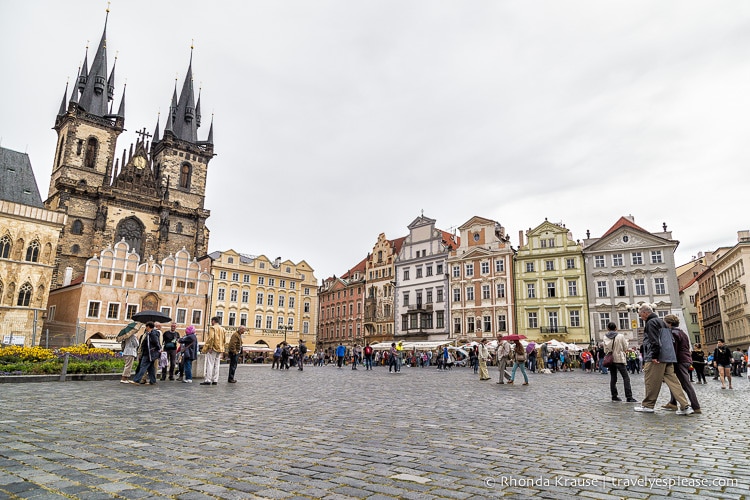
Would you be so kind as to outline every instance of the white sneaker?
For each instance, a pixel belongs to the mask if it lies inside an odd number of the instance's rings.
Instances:
[[[636,406],[635,408],[634,406],[634,411],[638,412],[653,413],[654,413],[654,409],[652,408],[645,407],[641,406]]]
[[[181,381],[184,383],[192,383],[192,379],[187,379],[185,380]]]
[[[683,409],[680,409],[675,412],[676,415],[690,415],[694,413],[694,410],[690,407],[692,406],[687,406]]]

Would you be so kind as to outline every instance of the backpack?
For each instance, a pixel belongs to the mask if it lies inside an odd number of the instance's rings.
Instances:
[[[303,355],[307,353],[307,349],[306,345],[302,344],[299,347],[299,352]]]

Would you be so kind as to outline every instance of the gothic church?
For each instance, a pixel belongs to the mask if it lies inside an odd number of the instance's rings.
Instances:
[[[83,274],[86,261],[103,249],[124,239],[143,262],[154,257],[156,263],[184,248],[194,257],[207,254],[209,232],[205,225],[210,213],[204,206],[208,164],[214,155],[212,122],[206,140],[198,141],[197,131],[201,124],[200,94],[196,103],[192,78],[192,52],[186,76],[178,97],[176,84],[162,136],[158,118],[153,135],[139,130],[139,139],[118,157],[116,139],[125,129],[125,87],[116,113],[114,112],[115,66],[107,67],[106,20],[103,33],[90,68],[87,53],[69,97],[67,85],[54,127],[58,137],[46,208],[67,213],[68,217],[60,236],[52,288],[62,286],[66,268],[72,268],[73,279]]]

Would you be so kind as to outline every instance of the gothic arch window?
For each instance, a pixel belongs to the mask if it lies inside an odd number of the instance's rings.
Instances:
[[[78,244],[74,244],[71,248],[71,253],[74,254],[78,254],[80,251],[80,247]]]
[[[94,169],[96,165],[96,160],[98,149],[98,141],[92,137],[88,139],[86,145],[86,149],[84,161],[84,166],[88,168]]]
[[[183,232],[183,224],[180,222],[179,221],[176,225],[176,231],[179,235],[180,234]]]
[[[0,238],[0,257],[5,259],[9,258],[12,246],[12,242],[10,237],[7,233]]]
[[[84,227],[82,221],[78,219],[77,219],[72,223],[71,233],[75,235],[79,235],[83,234],[83,229]]]
[[[144,233],[145,227],[141,221],[135,217],[130,217],[120,221],[117,226],[114,244],[124,239],[130,247],[130,251],[135,251],[143,260],[144,254],[143,250],[144,238]]]
[[[29,306],[33,290],[33,289],[30,283],[26,282],[21,287],[19,290],[17,305],[18,306],[28,307]]]
[[[179,187],[185,189],[189,189],[191,182],[192,166],[186,162],[181,165],[180,175],[179,182]]]
[[[38,240],[33,240],[29,245],[27,249],[26,254],[25,260],[28,262],[38,262],[39,260],[40,244]]]
[[[60,140],[58,148],[58,153],[56,165],[59,167],[61,163],[64,149],[65,142],[65,138],[64,136],[60,138]]]

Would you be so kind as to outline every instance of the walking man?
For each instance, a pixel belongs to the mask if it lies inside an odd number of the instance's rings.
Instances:
[[[237,383],[235,376],[239,358],[242,351],[242,336],[245,331],[245,326],[240,326],[232,335],[227,348],[230,363],[229,366],[228,383]]]
[[[506,369],[512,349],[509,341],[501,340],[501,336],[498,336],[498,346],[496,350],[496,360],[498,365],[499,375],[499,380],[498,384],[505,384],[505,379],[510,380],[511,378]]]
[[[298,370],[303,372],[304,360],[308,351],[308,350],[304,339],[300,339],[299,343],[298,352],[299,359],[298,360]]]
[[[487,360],[489,357],[489,352],[486,346],[487,340],[486,338],[481,341],[478,347],[479,369],[479,380],[482,381],[486,380],[490,380],[490,378],[487,367]]]
[[[627,403],[633,403],[637,402],[633,397],[630,379],[626,367],[626,356],[628,343],[623,334],[617,332],[617,326],[613,321],[607,324],[608,331],[605,335],[603,346],[605,353],[611,353],[613,358],[614,365],[610,370],[610,388],[612,401],[617,402],[623,401],[618,397],[617,384],[617,377],[619,372],[623,380],[626,399]]]
[[[666,327],[665,323],[657,316],[649,305],[643,304],[639,309],[639,315],[645,323],[643,347],[644,351],[644,371],[645,396],[640,406],[636,406],[634,410],[638,412],[653,413],[658,398],[662,383],[666,383],[679,404],[679,408],[676,412],[677,415],[689,415],[693,412],[674,372],[674,365],[677,361],[676,354],[670,329]]]
[[[213,317],[206,338],[202,351],[206,356],[204,381],[199,385],[217,385],[219,376],[220,359],[223,352],[226,335],[224,328],[220,324],[220,317]]]
[[[162,336],[163,342],[163,349],[167,354],[169,366],[169,380],[174,380],[175,363],[176,359],[177,345],[180,336],[176,329],[177,325],[176,323],[172,322],[170,326],[170,330],[164,332]],[[163,368],[161,375],[161,379],[163,382],[166,378],[166,368]]]
[[[373,359],[373,348],[371,347],[369,342],[365,345],[364,352],[364,361],[366,370],[372,370],[373,362],[372,357]]]
[[[689,368],[692,364],[692,356],[689,338],[685,332],[678,328],[679,324],[679,318],[675,315],[669,315],[665,316],[664,321],[671,330],[675,340],[675,347],[678,362],[675,365],[675,373],[682,387],[690,402],[691,407],[695,413],[701,413],[700,405],[697,399],[697,396],[691,382]],[[676,410],[677,408],[674,394],[669,403],[662,408],[670,410]]]
[[[341,342],[340,342],[336,349],[337,363],[338,368],[342,368],[343,365],[346,352],[346,349]]]
[[[148,373],[148,381],[149,385],[156,385],[156,377],[155,362],[159,359],[161,348],[159,342],[159,332],[154,327],[154,322],[147,322],[145,328],[145,332],[142,338],[141,345],[141,355],[138,370],[134,378],[134,381],[141,384],[146,384],[145,374]]]

